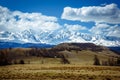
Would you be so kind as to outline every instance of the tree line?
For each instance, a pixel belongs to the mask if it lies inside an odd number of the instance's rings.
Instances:
[[[117,58],[111,57],[107,59],[109,60],[105,61],[101,61],[101,62],[100,64],[100,60],[96,54],[94,57],[94,61],[93,65],[97,65],[110,66],[120,66],[120,57],[115,57]]]
[[[66,57],[65,55],[57,52],[57,50],[42,48],[32,48],[31,50],[19,51],[20,50],[16,51],[12,50],[12,48],[7,49],[1,50],[0,51],[0,66],[8,65],[15,64],[25,64],[24,58],[32,56],[38,57],[42,57],[57,58],[61,58],[61,63],[66,64],[70,64],[70,62]],[[30,63],[30,61],[27,62]]]

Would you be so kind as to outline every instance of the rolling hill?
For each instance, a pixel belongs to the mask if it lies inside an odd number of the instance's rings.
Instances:
[[[110,59],[114,59],[112,60],[116,61],[117,57],[120,57],[120,55],[119,55],[112,51],[108,48],[103,46],[99,46],[92,43],[61,43],[61,44],[54,46],[50,48],[14,48],[4,49],[0,50],[0,53],[7,54],[7,58],[12,60],[13,61],[12,63],[15,61],[13,60],[17,60],[17,61],[21,59],[25,60],[26,64],[28,61],[28,60],[33,63],[37,63],[36,62],[40,63],[44,60],[45,62],[43,63],[58,63],[56,64],[60,63],[62,58],[66,58],[71,64],[77,64],[92,65],[94,60],[94,56],[97,55],[100,60],[101,65],[103,61],[107,62]]]

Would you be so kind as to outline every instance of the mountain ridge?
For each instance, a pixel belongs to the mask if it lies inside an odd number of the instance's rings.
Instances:
[[[54,45],[47,44],[37,43],[23,43],[9,42],[1,42],[0,40],[0,49],[13,48],[50,48],[54,46]]]
[[[76,32],[72,32],[68,30],[60,30],[56,32],[57,31],[40,31],[39,34],[35,32],[32,30],[26,30],[22,32],[17,32],[13,33],[6,31],[0,32],[0,41],[12,42],[25,43],[34,43],[51,44],[55,45],[66,42],[70,42],[71,44],[71,42],[82,43],[93,43],[97,45],[108,46],[112,47],[115,46],[120,46],[120,38],[109,36],[94,35],[85,33]]]

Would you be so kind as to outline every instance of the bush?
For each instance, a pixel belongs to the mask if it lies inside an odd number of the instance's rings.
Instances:
[[[120,57],[118,57],[117,60],[117,66],[120,66]]]
[[[94,63],[92,64],[96,65],[100,65],[100,62],[96,54],[94,57]]]
[[[109,66],[115,66],[115,63],[114,58],[109,58],[108,60]]]
[[[20,60],[19,64],[25,64],[24,61],[25,60]]]
[[[61,63],[66,64],[70,64],[70,61],[63,55],[61,59],[62,59],[61,62]]]

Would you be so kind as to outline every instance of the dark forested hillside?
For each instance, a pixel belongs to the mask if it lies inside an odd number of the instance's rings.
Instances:
[[[36,43],[22,43],[8,42],[0,42],[0,49],[13,48],[49,48],[55,46],[53,45],[48,44]]]
[[[109,49],[116,53],[120,55],[120,47],[108,47]]]
[[[88,50],[97,51],[108,50],[108,48],[107,47],[99,46],[96,45],[92,43],[63,43],[61,44],[60,44],[54,47],[53,49],[63,50],[67,49],[65,50]]]

